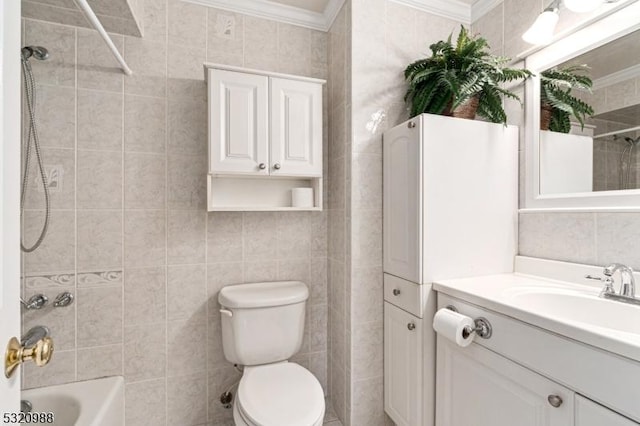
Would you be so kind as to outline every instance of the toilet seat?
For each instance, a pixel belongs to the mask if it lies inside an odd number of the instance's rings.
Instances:
[[[244,373],[239,385],[237,398],[235,402],[238,412],[245,422],[255,426],[314,426],[322,424],[325,409],[324,402],[324,394],[321,386],[317,379],[306,369],[295,363],[283,362],[279,363],[252,367],[245,367]]]

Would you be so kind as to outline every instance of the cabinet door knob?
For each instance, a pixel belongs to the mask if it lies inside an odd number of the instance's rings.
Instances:
[[[393,289],[393,295],[395,296],[399,296],[401,293],[402,292],[398,289]]]
[[[278,163],[275,163],[273,167],[275,170],[279,170],[281,167],[282,166]]]
[[[407,330],[413,331],[416,327],[417,326],[413,323],[408,323],[407,328],[409,329]]]
[[[563,401],[561,397],[557,395],[550,395],[549,394],[548,399],[549,404],[555,408],[556,408],[560,407],[563,403]]]
[[[408,128],[415,128],[416,125],[415,122],[412,121],[408,123]]]
[[[258,167],[260,170],[264,170],[266,168],[266,164],[264,163],[260,163],[258,166]]]

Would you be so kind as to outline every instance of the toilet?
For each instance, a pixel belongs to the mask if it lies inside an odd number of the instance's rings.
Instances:
[[[221,307],[223,349],[225,357],[231,363],[243,365],[244,369],[233,404],[233,415],[236,426],[322,426],[325,410],[324,395],[321,385],[311,372],[288,359],[299,351],[303,340],[306,304],[309,294],[307,286],[300,281],[283,281],[234,285],[225,287],[220,291],[218,299]]]

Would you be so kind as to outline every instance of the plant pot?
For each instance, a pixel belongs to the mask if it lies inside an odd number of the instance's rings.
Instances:
[[[541,106],[540,115],[540,130],[549,130],[553,111],[553,109],[550,105],[546,104],[542,104]]]
[[[470,98],[452,111],[449,105],[445,111],[444,110],[444,115],[448,116],[452,116],[456,118],[471,119],[471,120],[475,119],[479,103],[479,96],[477,95]]]

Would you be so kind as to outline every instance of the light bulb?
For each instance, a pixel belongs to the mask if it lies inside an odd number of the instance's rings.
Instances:
[[[605,0],[564,0],[565,7],[570,10],[577,13],[585,13],[593,11],[597,9],[604,4]]]
[[[536,20],[528,30],[522,35],[522,39],[528,43],[537,45],[549,43],[553,39],[554,31],[559,19],[559,16],[556,10],[546,10],[538,16]]]

